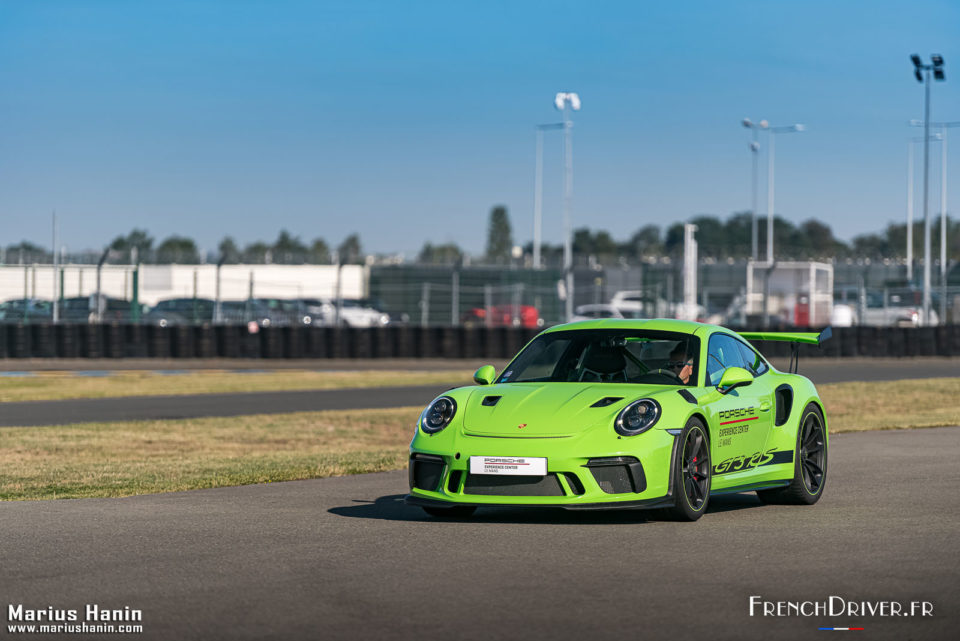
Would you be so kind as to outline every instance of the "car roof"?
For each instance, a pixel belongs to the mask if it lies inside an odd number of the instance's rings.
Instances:
[[[574,330],[599,329],[647,330],[677,332],[691,334],[698,333],[702,334],[706,332],[719,331],[730,333],[730,330],[714,325],[690,321],[671,319],[616,319],[607,318],[601,319],[580,321],[554,326],[545,331],[550,332]]]

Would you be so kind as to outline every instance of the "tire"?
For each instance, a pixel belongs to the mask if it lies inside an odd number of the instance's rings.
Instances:
[[[422,509],[429,515],[438,518],[469,518],[476,510],[476,506],[457,505],[450,507],[431,507],[423,506]]]
[[[810,403],[805,408],[798,424],[797,441],[794,452],[794,477],[787,487],[768,490],[758,490],[757,495],[763,503],[772,504],[813,505],[821,498],[827,478],[827,441],[822,412],[816,404]]]
[[[681,521],[696,521],[703,515],[709,503],[712,468],[709,449],[709,438],[704,424],[698,418],[690,418],[679,437],[676,460],[673,465],[672,476],[674,492],[674,506],[663,511],[668,519]]]

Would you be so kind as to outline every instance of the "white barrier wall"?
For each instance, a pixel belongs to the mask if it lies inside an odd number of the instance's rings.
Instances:
[[[331,298],[337,295],[338,268],[334,265],[224,265],[221,269],[221,299],[245,300],[252,291],[255,298]],[[151,306],[161,299],[192,297],[196,286],[196,296],[203,298],[216,298],[216,265],[141,265],[139,273],[139,300]],[[51,300],[54,294],[54,270],[52,265],[0,265],[0,301],[27,297]],[[65,265],[60,268],[63,272],[64,298],[93,295],[96,291],[96,265]],[[133,268],[129,266],[105,265],[101,273],[101,290],[104,295],[116,298],[131,299],[133,286]],[[341,296],[348,299],[364,298],[368,290],[368,268],[358,265],[343,265],[339,273]]]

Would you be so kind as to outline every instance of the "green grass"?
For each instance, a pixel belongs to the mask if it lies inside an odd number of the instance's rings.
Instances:
[[[960,378],[939,378],[876,382],[851,382],[820,385],[818,389],[826,411],[830,433],[872,430],[897,429],[960,425]]]
[[[387,409],[319,412],[163,421],[122,422],[0,429],[0,500],[109,497],[294,480],[400,469],[406,465],[407,449],[421,407]],[[929,379],[873,383],[840,383],[820,386],[831,433],[854,431],[960,425],[960,379]]]
[[[380,410],[335,411],[167,421],[120,422],[27,428],[7,428],[0,430],[0,499],[10,500],[124,496],[129,495],[303,479],[397,469],[406,464],[406,451],[421,407]]]
[[[386,371],[381,370],[322,372],[303,370],[281,370],[273,372],[242,373],[216,370],[164,375],[148,371],[128,371],[102,377],[88,377],[72,375],[68,372],[48,373],[38,376],[0,378],[0,402],[141,396],[329,389],[455,383],[468,384],[472,379],[472,372],[455,370],[437,371],[408,370]]]

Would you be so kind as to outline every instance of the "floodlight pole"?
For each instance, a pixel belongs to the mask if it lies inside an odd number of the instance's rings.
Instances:
[[[947,275],[947,233],[948,229],[947,220],[947,214],[948,210],[947,201],[948,192],[947,187],[947,166],[948,162],[947,147],[947,129],[960,126],[960,121],[949,122],[932,123],[940,127],[941,153],[941,215],[940,228],[941,286],[940,323],[946,323]]]
[[[574,294],[573,281],[572,236],[571,213],[573,170],[572,123],[569,113],[568,101],[564,101],[563,115],[564,125],[564,210],[563,220],[564,240],[564,270],[566,282],[566,320],[569,322],[573,315],[573,298]]]
[[[795,124],[789,126],[773,127],[769,127],[768,173],[768,200],[767,207],[768,211],[767,232],[767,246],[766,251],[767,257],[766,262],[772,266],[774,260],[773,245],[774,247],[774,234],[775,188],[775,134],[786,133],[800,132],[804,131],[804,126],[800,124]]]
[[[758,224],[757,215],[758,193],[758,157],[760,146],[758,138],[759,136],[759,129],[767,129],[770,125],[765,119],[755,123],[750,118],[744,118],[741,123],[744,127],[752,130],[752,140],[749,146],[752,153],[751,196],[751,255],[754,262],[758,261]]]
[[[773,130],[771,128],[768,144],[768,171],[767,190],[768,194],[767,205],[767,226],[766,233],[767,237],[766,250],[766,261],[769,265],[773,265],[773,260],[774,254],[773,249],[774,235],[773,231],[775,204],[775,138]]]
[[[931,245],[929,211],[928,206],[929,192],[929,138],[930,104],[930,79],[931,71],[928,65],[924,70],[925,99],[924,114],[924,136],[923,203],[924,227],[924,260],[923,283],[923,314],[924,326],[930,326],[931,286]]]
[[[536,156],[535,179],[534,220],[533,263],[533,268],[538,269],[542,267],[541,260],[542,232],[542,211],[543,189],[542,181],[543,167],[543,132],[547,130],[556,130],[564,128],[564,122],[536,125]]]
[[[752,171],[751,188],[752,192],[751,211],[751,255],[754,262],[758,261],[758,222],[757,215],[758,193],[758,157],[760,146],[758,140],[758,132],[756,128],[753,128],[753,140],[750,146],[752,154]]]
[[[914,185],[914,161],[913,140],[907,143],[908,150],[907,191],[907,218],[906,241],[907,279],[908,283],[911,283],[913,278],[913,217]]]
[[[946,323],[947,273],[947,245],[946,241],[947,229],[947,174],[946,170],[947,162],[947,126],[943,125],[941,132],[942,133],[941,146],[941,214],[940,237],[941,244],[940,251],[941,262],[940,266],[941,288],[941,295],[939,323]]]
[[[924,146],[923,193],[924,232],[924,260],[923,283],[923,324],[928,327],[931,323],[931,229],[929,215],[929,153],[930,131],[930,86],[932,77],[941,82],[945,79],[942,56],[935,54],[931,56],[931,64],[925,64],[917,53],[910,56],[915,68],[914,73],[916,80],[924,84],[924,118],[923,122],[924,132],[923,140]]]
[[[941,192],[940,197],[941,201],[940,240],[941,281],[942,297],[940,308],[941,320],[945,318],[946,308],[947,240],[947,164],[948,160],[947,151],[947,129],[960,126],[960,121],[953,122],[936,122],[930,123],[931,126],[939,128],[940,132],[933,135],[934,139],[941,141]],[[908,164],[910,168],[910,181],[908,185],[908,226],[912,211],[912,146],[908,152]],[[913,126],[924,126],[920,121],[913,120],[909,123]],[[920,142],[923,138],[917,138],[912,142]],[[908,269],[908,278],[911,273]]]
[[[59,269],[57,245],[58,245],[57,215],[55,210],[52,215],[52,244],[53,290],[52,313],[52,322],[55,324],[59,322],[59,305],[58,284],[59,280],[58,275]]]
[[[535,187],[534,209],[533,252],[533,269],[539,269],[541,264],[542,220],[542,174],[543,132],[541,128],[537,126],[536,133]]]
[[[566,290],[566,312],[565,317],[568,322],[573,317],[574,289],[572,249],[571,210],[572,206],[573,172],[572,129],[573,124],[570,113],[571,109],[575,111],[580,110],[580,99],[576,93],[569,92],[556,94],[555,105],[563,113],[564,141],[564,188],[563,221],[564,243],[564,270]]]

